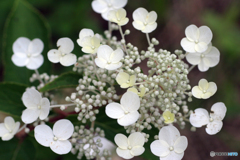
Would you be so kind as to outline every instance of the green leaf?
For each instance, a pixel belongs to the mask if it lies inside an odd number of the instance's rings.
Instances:
[[[22,112],[26,107],[23,104],[21,98],[23,93],[25,92],[26,86],[24,85],[19,84],[15,83],[10,83],[3,82],[5,83],[0,83],[0,111],[4,112],[11,115],[19,117],[21,116]]]
[[[15,2],[11,12],[7,19],[4,32],[3,42],[3,54],[4,76],[4,81],[18,82],[24,84],[30,84],[29,79],[33,71],[29,70],[25,67],[19,67],[15,66],[11,60],[12,54],[13,56],[12,46],[15,40],[20,37],[26,37],[30,39],[39,38],[44,42],[44,49],[43,54],[45,61],[43,65],[39,68],[39,72],[49,72],[50,63],[47,59],[47,52],[49,48],[48,46],[49,38],[49,33],[48,26],[43,17],[27,2],[23,0],[15,0]]]
[[[26,139],[22,142],[20,142],[15,138],[9,141],[4,141],[0,140],[0,154],[1,160],[34,160],[36,155],[36,151],[35,147],[30,139]]]
[[[39,90],[42,92],[44,92],[56,89],[64,88],[75,87],[79,84],[78,82],[81,77],[82,79],[82,75],[79,74],[75,72],[67,72],[69,73],[65,73],[61,75],[57,78],[51,82],[47,84],[42,88]]]

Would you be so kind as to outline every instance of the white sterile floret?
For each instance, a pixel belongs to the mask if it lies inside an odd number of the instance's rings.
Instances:
[[[118,9],[109,11],[108,16],[109,21],[117,23],[119,26],[122,26],[127,24],[129,20],[126,16],[127,14],[125,9],[122,8]]]
[[[41,119],[42,120],[46,119],[48,116],[50,108],[50,103],[48,99],[46,98],[42,98],[41,94],[36,90],[32,88],[31,89],[27,89],[23,94],[22,99],[23,103],[26,107],[27,109],[24,110],[21,117],[22,121],[27,124],[31,123],[37,120],[37,118]]]
[[[63,119],[56,122],[53,127],[53,131],[50,127],[46,125],[38,125],[34,130],[34,135],[37,142],[46,147],[50,147],[52,151],[58,154],[63,155],[61,154],[66,154],[70,152],[72,148],[72,144],[70,143],[68,139],[72,136],[74,129],[74,127],[72,123],[68,120]]]
[[[186,52],[188,52],[192,53],[196,52],[200,53],[206,51],[208,47],[208,45],[211,41],[213,36],[211,31],[209,27],[205,26],[198,27],[194,25],[190,25],[186,28],[185,33],[186,37],[181,40],[181,45]]]
[[[108,70],[115,70],[121,67],[122,66],[122,62],[120,62],[123,57],[124,54],[122,50],[118,48],[119,49],[113,50],[112,48],[107,45],[101,45],[98,50],[97,53],[97,58],[95,60],[96,65],[101,68],[104,68]]]
[[[117,119],[117,122],[122,126],[128,126],[134,123],[138,120],[139,116],[139,114],[138,110],[140,107],[140,101],[139,97],[136,93],[132,92],[127,92],[125,93],[124,93],[120,101],[120,104],[114,102],[107,105],[105,111],[106,113],[110,118]]]
[[[142,154],[145,150],[145,148],[143,146],[145,142],[145,138],[142,133],[138,132],[134,132],[136,133],[132,133],[128,138],[124,135],[122,134],[117,134],[114,139],[114,140],[118,147],[116,150],[116,151],[118,155],[119,156],[125,159],[130,159],[134,157],[134,156],[138,156]]]
[[[214,67],[215,66],[219,63],[220,59],[220,54],[219,50],[215,47],[213,47],[211,43],[208,45],[208,49],[205,52],[201,53],[188,53],[186,56],[187,61],[191,64],[194,65],[198,65],[198,69],[202,72],[203,72],[207,71],[210,67]]]
[[[215,94],[217,90],[217,85],[213,82],[211,82],[207,83],[209,82],[205,79],[201,79],[198,84],[198,86],[194,86],[192,89],[192,92],[193,96],[199,99],[206,99],[210,97]]]
[[[207,124],[206,131],[209,135],[213,135],[219,132],[221,129],[223,125],[222,121],[225,116],[227,110],[225,104],[221,102],[217,102],[219,103],[215,103],[211,108],[210,117],[208,112],[206,109],[200,108],[196,109],[190,116],[190,123],[195,127],[199,128]]]
[[[131,88],[130,88],[126,91],[130,91],[136,93],[139,97],[143,97],[144,96],[146,92],[146,88],[145,87],[141,87],[140,89],[140,93],[137,89],[133,87]]]
[[[162,127],[159,133],[159,140],[156,140],[151,143],[150,148],[153,154],[160,157],[160,160],[180,160],[182,159],[184,155],[184,151],[186,150],[188,143],[188,141],[186,137],[184,136],[180,136],[180,134],[177,128],[173,126],[169,125],[169,126]]]
[[[117,9],[122,8],[126,5],[128,0],[94,0],[92,3],[92,7],[95,12],[100,13],[105,20],[108,20],[108,13],[110,10],[114,10]]]
[[[131,76],[127,73],[123,72],[119,72],[116,78],[117,83],[119,84],[121,88],[126,88],[130,87],[134,85],[136,81],[136,77],[135,75],[131,75]]]
[[[8,116],[9,117],[5,117],[4,122],[5,123],[0,123],[0,137],[1,137],[3,141],[7,141],[13,138],[14,136],[17,132],[19,128],[20,124],[20,122],[16,122],[16,124],[14,120],[12,117]]]
[[[157,19],[157,15],[155,11],[148,12],[145,8],[140,8],[136,9],[133,13],[133,20],[134,20],[132,24],[133,24],[134,28],[143,32],[144,33],[149,33],[155,30],[157,26],[156,19]]]
[[[34,39],[31,41],[27,38],[23,37],[19,37],[14,43],[13,46],[13,51],[14,53],[12,57],[11,58],[14,64],[17,66],[21,67],[26,66],[28,69],[33,70],[38,69],[43,63],[44,59],[41,53],[43,50],[44,46],[43,42],[39,39],[38,38]]]
[[[57,47],[60,47],[57,49],[53,49],[48,52],[48,59],[53,63],[59,63],[64,66],[70,66],[76,63],[77,59],[76,55],[71,53],[72,52],[74,48],[74,44],[72,40],[68,38],[60,38],[57,42]]]
[[[82,29],[79,34],[79,39],[77,41],[78,45],[82,47],[82,51],[85,53],[89,53],[94,54],[96,53],[100,45],[101,38],[99,34],[95,34],[94,36],[94,32],[90,29]]]

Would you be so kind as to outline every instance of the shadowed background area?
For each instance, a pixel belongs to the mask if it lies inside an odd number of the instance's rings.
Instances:
[[[150,34],[150,38],[155,37],[159,42],[157,49],[161,48],[174,52],[175,49],[181,49],[180,43],[181,39],[185,36],[184,32],[186,27],[191,24],[199,26],[205,25],[211,28],[213,35],[212,44],[220,50],[220,63],[215,67],[203,73],[198,71],[197,67],[192,70],[189,76],[191,86],[195,86],[202,77],[217,84],[218,88],[217,93],[209,99],[205,100],[198,100],[194,98],[192,103],[189,103],[189,108],[193,109],[201,107],[209,110],[214,103],[219,102],[224,102],[227,108],[227,113],[223,123],[224,124],[221,132],[214,136],[207,135],[203,126],[195,132],[189,131],[191,126],[187,124],[185,129],[180,131],[181,135],[185,135],[188,139],[189,143],[188,147],[185,152],[184,160],[201,160],[205,159],[218,160],[228,160],[239,159],[239,157],[210,157],[210,151],[221,152],[237,152],[240,154],[240,78],[240,46],[240,1],[238,0],[158,0],[129,0],[126,9],[130,21],[123,29],[130,29],[131,34],[126,37],[126,41],[130,42],[141,50],[147,50],[147,44],[146,36],[139,31],[135,30],[132,25],[132,12],[139,7],[145,7],[149,12],[153,10],[157,12],[158,16],[157,22],[158,26],[156,30]],[[91,28],[96,33],[103,34],[103,31],[107,29],[108,23],[102,19],[101,15],[94,12],[91,7],[91,1],[87,0],[40,0],[26,0],[44,16],[50,33],[50,48],[55,48],[57,40],[62,37],[69,37],[74,41],[75,47],[73,52],[78,56],[83,55],[81,48],[77,45],[76,41],[79,35],[79,31],[84,28]],[[15,0],[1,0],[0,3],[0,50],[2,50],[4,45],[3,37],[7,28],[4,29],[4,25],[13,6]],[[72,69],[71,67],[63,68],[59,65],[52,65],[52,69],[51,73],[57,74]],[[0,80],[4,81],[4,76],[5,68],[2,52],[0,52]],[[113,34],[120,38],[119,33],[115,31]],[[4,51],[4,54],[10,55],[14,53]],[[1,117],[1,123],[3,118]]]

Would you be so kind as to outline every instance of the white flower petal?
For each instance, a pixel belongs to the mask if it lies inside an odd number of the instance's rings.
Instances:
[[[109,9],[107,11],[102,13],[101,15],[104,20],[109,21],[108,16],[108,14],[111,9],[107,8]]]
[[[173,126],[169,126],[171,125],[163,127],[162,127],[159,133],[159,140],[162,140],[167,142],[169,146],[173,146],[175,141],[180,137],[180,134],[177,128]]]
[[[33,108],[29,109],[25,109],[22,114],[21,118],[24,123],[29,124],[35,121],[36,121],[40,114],[41,110],[40,110],[36,108]]]
[[[47,118],[50,111],[50,103],[48,99],[46,98],[42,98],[41,103],[41,111],[39,117],[39,119],[43,120]]]
[[[122,63],[120,62],[116,63],[107,64],[105,67],[107,70],[115,70],[121,67],[122,65]]]
[[[188,145],[188,141],[186,137],[185,136],[181,136],[175,141],[174,146],[174,150],[175,152],[181,154],[179,153],[183,153],[186,149]]]
[[[129,113],[124,115],[123,117],[119,118],[118,117],[117,123],[118,121],[119,125],[124,126],[128,126],[134,123],[138,120],[139,116],[139,112],[138,111],[134,111]]]
[[[15,65],[21,67],[26,66],[26,65],[29,61],[29,59],[26,54],[22,54],[21,56],[17,56],[20,54],[13,54],[11,58],[11,59]]]
[[[150,33],[156,29],[157,27],[157,23],[155,22],[152,24],[145,25],[147,26],[143,29],[142,30],[143,33]]]
[[[205,26],[201,26],[200,28],[199,26],[199,41],[202,42],[206,43],[208,45],[211,41],[213,36],[212,32],[209,27]]]
[[[46,147],[49,147],[51,142],[53,142],[54,135],[53,134],[52,130],[49,126],[45,125],[39,125],[35,127],[34,132],[34,136],[37,142]]]
[[[71,39],[66,37],[67,38],[60,38],[57,42],[57,47],[59,47],[58,50],[64,53],[71,53],[74,48],[74,44],[72,40]]]
[[[42,98],[41,94],[35,89],[31,88],[29,89],[28,89],[23,93],[22,100],[24,105],[28,108],[37,108],[38,106],[39,104],[40,106],[40,102]]]
[[[184,38],[180,41],[182,42],[180,43],[183,49],[187,52],[191,53],[195,53],[196,52],[195,49],[195,42],[190,41],[186,38]]]
[[[90,36],[94,36],[94,32],[90,29],[87,29],[85,28],[81,30],[79,34],[79,37],[81,41],[84,37]]]
[[[207,91],[208,92],[212,93],[211,94],[211,96],[215,94],[217,90],[217,86],[216,83],[213,82],[209,82],[208,88]]]
[[[138,156],[142,154],[143,154],[143,153],[145,150],[146,149],[142,146],[136,146],[134,147],[130,150],[130,154],[135,155],[133,156]]]
[[[60,60],[61,56],[61,52],[55,49],[53,49],[49,51],[47,55],[50,62],[51,61],[53,63],[58,63]]]
[[[162,140],[156,140],[152,142],[150,146],[151,152],[155,155],[161,157],[159,156],[163,157],[167,156],[170,152],[169,147],[170,147],[168,143],[166,141]]]
[[[135,156],[131,155],[130,151],[128,149],[122,150],[124,149],[117,148],[116,151],[118,155],[119,156],[125,159],[130,159],[134,157]]]
[[[37,69],[43,64],[44,60],[43,56],[41,54],[39,55],[30,57],[29,62],[26,66],[28,69],[33,70]]]
[[[6,128],[4,123],[1,123],[0,126],[0,137],[4,136],[5,134],[9,133],[8,129]]]
[[[113,102],[113,103],[108,104],[105,109],[105,113],[106,113],[108,117],[113,118],[115,119],[120,118],[124,116],[124,110],[123,110],[121,105],[118,103]]]
[[[96,58],[95,61],[96,65],[101,68],[105,68],[107,64],[107,61],[105,59],[101,58]]]
[[[151,11],[150,13],[149,11],[146,21],[148,23],[152,23],[156,21],[157,19],[157,13],[155,11]]]
[[[123,106],[125,110],[130,111],[128,112],[137,111],[139,109],[140,105],[140,101],[139,97],[136,93],[132,92],[127,92],[125,93],[124,93],[120,101],[121,105]]]
[[[141,8],[141,7],[137,9],[133,12],[133,17],[134,21],[138,21],[145,22],[146,18],[148,14],[148,12],[145,8]]]
[[[145,142],[145,138],[142,133],[138,132],[137,132],[130,134],[130,136],[128,138],[128,144],[133,147],[136,146],[143,146]]]
[[[128,145],[129,147],[128,140],[128,139],[125,135],[121,134],[117,134],[114,138],[114,140],[117,145],[120,149],[127,149]]]
[[[16,53],[20,52],[21,53],[27,53],[28,51],[28,47],[31,41],[27,38],[23,37],[19,37],[13,44],[13,52]]]
[[[128,0],[115,0],[111,1],[111,3],[112,4],[114,8],[122,8],[126,5]]]
[[[74,130],[74,126],[73,125],[70,121],[65,119],[60,119],[62,120],[59,120],[54,124],[53,129],[53,134],[60,140],[65,140],[69,139],[72,135]]]
[[[98,49],[97,54],[98,58],[101,58],[107,61],[109,61],[112,53],[113,51],[113,49],[107,45],[101,45]]]
[[[42,53],[42,52],[44,48],[44,44],[43,43],[40,39],[36,38],[37,39],[33,39],[30,43],[28,47],[28,53],[32,55],[32,56],[36,56]]]
[[[215,120],[223,120],[223,119],[225,116],[227,109],[224,103],[220,102],[218,102],[214,104],[211,108],[211,110],[210,117],[214,119]]]
[[[7,141],[13,138],[14,136],[14,134],[10,133],[8,133],[4,135],[3,134],[2,139],[3,141]]]
[[[211,47],[210,51],[207,53],[206,53],[204,58],[203,59],[204,64],[209,67],[213,67],[217,65],[219,63],[220,59],[220,54],[219,50],[215,47]]]
[[[190,64],[195,65],[199,64],[201,60],[200,56],[201,58],[201,54],[197,53],[189,53],[186,55],[186,59]]]
[[[62,140],[64,141],[60,140],[56,140],[58,141],[53,141],[50,145],[51,150],[56,153],[60,155],[69,153],[70,152],[72,148],[72,144],[67,140]]]
[[[210,135],[213,135],[219,132],[221,129],[223,125],[222,121],[217,120],[213,120],[215,121],[209,123],[206,128],[206,132]]]
[[[144,26],[143,22],[136,20],[137,21],[133,21],[132,24],[135,29],[139,30],[143,30],[145,28],[145,24]]]
[[[13,118],[9,116],[7,117],[5,117],[4,122],[6,128],[10,131],[12,131],[13,130],[15,126],[15,122]]]
[[[206,92],[209,87],[209,84],[207,80],[205,79],[201,79],[198,84],[200,89],[203,91],[204,89]]]
[[[185,34],[187,38],[191,41],[198,41],[199,37],[199,30],[197,26],[193,25],[189,25],[185,30]]]
[[[123,57],[124,54],[122,50],[118,48],[118,49],[113,52],[112,53],[110,57],[110,61],[113,63],[117,63],[120,62],[120,61]]]
[[[92,1],[92,4],[91,4],[94,11],[98,13],[102,13],[107,11],[108,9],[108,3],[107,5],[106,1],[102,0],[96,0]]]
[[[195,110],[190,116],[189,120],[192,126],[193,125],[195,127],[203,127],[201,126],[205,125],[209,123],[209,114],[207,110],[206,109],[198,108],[199,109],[195,109]]]
[[[127,82],[128,81],[130,77],[129,74],[128,74],[124,72],[119,72],[116,78],[117,83],[120,85]]]
[[[183,158],[184,154],[184,152],[180,154],[177,153],[173,151],[171,151],[169,155],[165,157],[161,157],[160,156],[161,160],[181,160]]]
[[[200,53],[205,52],[208,48],[208,44],[204,42],[197,42],[199,43],[195,44],[195,50]]]
[[[77,60],[77,58],[75,54],[70,53],[68,54],[67,54],[60,58],[60,63],[64,66],[70,66],[75,64]]]
[[[200,86],[194,86],[192,89],[192,93],[195,98],[201,99],[203,94],[202,90],[198,87]]]
[[[204,62],[202,59],[198,65],[198,67],[199,71],[204,72],[208,70],[209,68]]]

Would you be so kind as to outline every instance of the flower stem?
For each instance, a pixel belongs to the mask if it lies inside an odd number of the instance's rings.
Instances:
[[[40,83],[44,84],[44,83],[40,77],[40,75],[37,69],[36,68],[35,72],[37,76],[38,80],[39,78]]]
[[[27,124],[25,124],[16,132],[18,133],[24,129],[25,127],[26,129]]]
[[[188,70],[189,73],[196,65],[192,65],[194,66],[191,66]]]
[[[98,79],[99,81],[100,79],[97,73],[96,72],[97,70],[96,66],[93,55],[91,55],[92,61],[93,61],[95,74]]]
[[[129,55],[127,49],[125,39],[121,26],[119,26],[119,30],[122,38],[124,41],[123,46],[124,44],[124,48],[127,54],[128,55]]]
[[[149,34],[147,33],[146,32],[146,37],[149,45],[149,47],[151,43],[150,42]]]
[[[51,105],[50,108],[54,108],[63,106],[67,107],[77,105],[73,103],[70,104],[61,104],[55,105]]]

